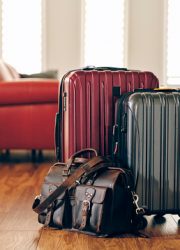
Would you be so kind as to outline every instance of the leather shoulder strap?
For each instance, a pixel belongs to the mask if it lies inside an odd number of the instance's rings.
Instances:
[[[101,165],[101,167],[99,166],[95,167],[100,163],[107,162],[107,160],[103,157],[97,156],[95,157],[94,157],[87,162],[83,164],[72,174],[51,194],[41,203],[33,209],[36,213],[40,214],[41,213],[51,205],[57,198],[74,184],[76,180],[77,180],[85,174],[87,175],[93,171],[96,171],[96,169],[104,168],[105,166]]]

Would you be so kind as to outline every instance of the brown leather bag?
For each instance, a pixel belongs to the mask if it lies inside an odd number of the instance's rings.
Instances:
[[[71,157],[66,164],[58,162],[51,167],[46,177],[42,186],[41,193],[35,200],[33,206],[33,210],[38,213],[38,218],[39,222],[47,226],[56,227],[60,229],[66,229],[78,231],[99,236],[106,235],[131,232],[134,227],[134,221],[136,214],[140,214],[144,211],[137,206],[137,195],[133,192],[134,186],[132,174],[130,170],[115,167],[111,161],[103,157],[97,156],[97,152],[93,149],[86,149],[78,152]],[[79,155],[94,153],[96,155],[90,159],[84,158],[77,158]]]

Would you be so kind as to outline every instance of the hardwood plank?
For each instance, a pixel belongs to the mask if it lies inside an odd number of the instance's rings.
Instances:
[[[22,196],[17,199],[14,203],[14,205],[6,215],[4,219],[1,221],[0,226],[0,230],[37,230],[41,228],[41,225],[38,223],[37,218],[37,214],[34,213],[31,208],[34,197],[32,197],[32,189],[30,188],[26,188],[21,194]]]
[[[164,238],[156,239],[158,238],[153,238],[150,240],[146,240],[140,239],[136,240],[138,241],[139,249],[146,250],[150,250],[148,249],[155,250],[179,250],[180,248],[180,240],[178,239],[172,239]]]
[[[2,222],[6,216],[6,213],[0,213],[0,226]]]
[[[83,234],[71,232],[55,230],[47,229],[43,229],[38,245],[38,249],[48,250],[52,249],[67,250],[71,249],[71,250],[75,249],[82,250],[99,250],[103,249],[104,250],[108,249],[115,250],[119,249],[126,250],[137,250],[141,249],[145,250],[154,249],[158,250],[171,249],[180,249],[180,239],[162,238],[157,238],[153,237],[149,239],[139,238],[134,237],[120,238],[97,238],[92,236],[88,236]]]
[[[4,164],[6,165],[1,166],[0,169],[0,184],[1,188],[0,197],[0,204],[1,204],[0,208],[0,212],[5,213],[3,212],[8,212],[8,211],[10,207],[14,202],[16,198],[14,183],[12,185],[11,182],[13,175],[13,171],[11,171],[10,165]]]
[[[8,231],[0,230],[0,249],[5,250],[3,249],[10,250],[14,249],[19,250],[36,250],[37,248],[38,243],[41,231]]]
[[[12,209],[14,208],[14,204],[18,202],[20,202],[20,200],[23,195],[24,189],[27,187],[32,187],[32,191],[31,196],[31,203],[34,198],[40,191],[40,187],[45,175],[47,172],[51,164],[47,164],[39,165],[38,168],[35,164],[29,163],[25,164],[17,164],[10,166],[5,165],[5,166],[1,168],[0,174],[3,176],[0,181],[1,190],[0,195],[0,212],[7,212]]]
[[[136,238],[99,238],[78,233],[61,230],[44,229],[42,232],[39,243],[38,244],[38,249],[48,250],[52,249],[67,250],[71,249],[71,250],[75,249],[82,250],[102,250],[110,249],[114,250],[118,249],[127,250],[134,250],[139,249]]]
[[[41,226],[37,221],[37,215],[32,210],[32,204],[36,195],[40,192],[40,186],[45,175],[45,174],[49,168],[49,164],[45,164],[37,169],[31,164],[21,164],[14,166],[11,170],[11,175],[8,180],[4,182],[4,184],[1,183],[1,190],[3,194],[0,198],[1,203],[6,205],[0,210],[6,211],[6,216],[3,220],[0,225],[0,229],[11,230],[38,230]],[[35,175],[36,172],[36,177]]]

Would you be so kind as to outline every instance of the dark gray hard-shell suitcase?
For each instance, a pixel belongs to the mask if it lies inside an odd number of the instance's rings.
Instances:
[[[176,91],[159,91],[136,91],[136,92],[123,95],[116,103],[114,133],[114,140],[113,145],[115,157],[123,162],[125,166],[133,169],[137,183],[137,192],[139,195],[139,204],[148,208],[149,213],[161,214],[170,213],[176,213],[180,215],[180,92]]]

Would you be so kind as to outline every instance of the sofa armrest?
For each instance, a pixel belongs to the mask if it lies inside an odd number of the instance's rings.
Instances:
[[[38,103],[57,103],[58,101],[58,94],[59,82],[58,80],[50,79],[43,79],[27,78],[25,79],[20,79],[11,81],[1,82],[0,83],[0,105],[14,105]]]

